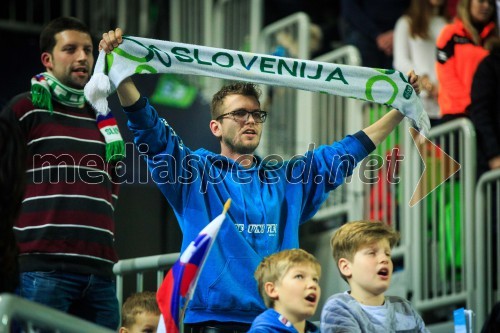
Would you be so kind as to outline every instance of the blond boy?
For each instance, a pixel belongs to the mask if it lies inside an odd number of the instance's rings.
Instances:
[[[322,333],[339,332],[428,332],[422,319],[409,302],[403,298],[383,295],[390,285],[393,268],[391,257],[391,250],[399,239],[399,234],[394,230],[382,222],[370,221],[357,221],[347,223],[338,229],[332,237],[331,242],[333,256],[342,277],[351,286],[349,291],[331,296],[324,305],[321,316],[321,329]]]
[[[291,249],[276,253],[263,259],[256,270],[254,276],[258,284],[258,289],[268,309],[255,319],[248,333],[281,332],[305,333],[319,332],[317,327],[306,320],[315,314],[321,293],[319,283],[321,272],[320,264],[314,256],[301,249]]]
[[[144,292],[136,293],[127,298],[122,308],[122,324],[119,330],[119,333],[154,333],[157,331],[160,315],[161,314],[156,300],[156,293],[147,291]]]

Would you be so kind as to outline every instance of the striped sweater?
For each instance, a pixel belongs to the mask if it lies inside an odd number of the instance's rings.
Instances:
[[[114,245],[114,211],[118,195],[118,181],[115,171],[115,166],[105,162],[105,141],[97,126],[94,111],[87,105],[83,108],[69,107],[55,102],[53,115],[47,110],[33,108],[30,93],[24,93],[14,98],[2,112],[1,116],[9,118],[13,122],[18,123],[25,137],[28,150],[26,178],[26,188],[20,216],[16,222],[14,229],[20,250],[20,268],[21,272],[58,270],[72,273],[106,275],[112,275],[112,265],[118,260]]]

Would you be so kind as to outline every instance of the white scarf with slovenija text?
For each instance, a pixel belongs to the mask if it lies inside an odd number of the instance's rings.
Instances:
[[[107,98],[125,78],[137,74],[172,73],[208,76],[224,79],[287,87],[348,97],[388,105],[397,109],[411,121],[412,126],[416,128],[423,134],[429,133],[430,123],[421,101],[403,73],[396,71],[281,57],[187,44],[128,36],[123,36],[124,42],[109,54],[100,53],[91,79],[84,89],[86,98],[100,114],[106,114],[108,110]]]

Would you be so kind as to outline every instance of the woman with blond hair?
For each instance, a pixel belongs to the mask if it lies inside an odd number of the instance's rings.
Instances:
[[[438,50],[436,68],[440,88],[438,96],[438,100],[443,121],[447,121],[460,117],[466,116],[466,110],[471,101],[470,94],[473,76],[479,63],[489,53],[485,47],[488,43],[498,39],[497,28],[495,23],[496,17],[496,6],[494,0],[460,0],[457,7],[457,16],[452,23],[444,27],[437,41]]]
[[[426,110],[431,121],[431,126],[438,124],[440,116],[439,107],[437,100],[438,87],[435,66],[435,47],[436,41],[442,29],[449,22],[449,16],[447,12],[447,0],[412,0],[409,8],[405,14],[396,23],[394,33],[394,68],[405,73],[412,69],[421,75],[421,96]]]

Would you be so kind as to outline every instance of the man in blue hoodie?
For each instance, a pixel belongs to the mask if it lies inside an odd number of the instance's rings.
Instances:
[[[331,145],[321,146],[298,159],[271,164],[253,154],[259,143],[267,113],[260,109],[259,92],[255,85],[248,83],[237,83],[224,87],[214,95],[212,102],[210,128],[212,132],[220,141],[221,153],[217,154],[203,149],[193,151],[186,147],[166,121],[160,118],[147,99],[141,95],[129,77],[118,86],[117,93],[128,119],[128,124],[134,135],[136,145],[147,145],[147,161],[153,177],[175,212],[183,234],[182,251],[210,221],[220,214],[227,199],[232,198],[232,204],[201,274],[196,290],[185,314],[185,332],[247,332],[254,318],[266,309],[253,278],[253,273],[263,258],[278,251],[299,247],[298,237],[299,225],[309,220],[317,211],[326,198],[329,192],[344,182],[344,178],[350,175],[355,165],[370,153],[400,122],[404,117],[399,111],[393,110],[371,126]],[[104,34],[98,47],[108,53],[121,42],[121,29]],[[412,72],[410,81],[416,90],[417,76]],[[325,181],[317,183],[311,180],[321,176]]]

